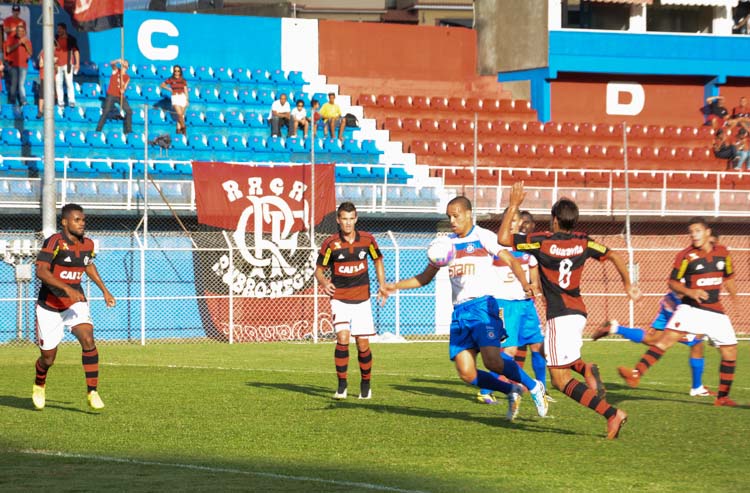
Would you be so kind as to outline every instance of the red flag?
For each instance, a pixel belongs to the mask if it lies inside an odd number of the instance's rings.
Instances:
[[[124,0],[57,0],[59,5],[69,14],[77,31],[99,31],[123,26]]]

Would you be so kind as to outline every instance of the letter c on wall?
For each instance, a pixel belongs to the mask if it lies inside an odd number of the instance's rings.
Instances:
[[[174,60],[178,57],[179,51],[179,47],[174,44],[170,44],[163,47],[157,47],[153,45],[152,40],[156,33],[163,34],[169,37],[175,38],[179,36],[179,31],[175,25],[169,21],[156,19],[143,21],[138,30],[137,37],[138,48],[146,58],[153,60],[162,60],[169,61]]]
[[[608,82],[606,92],[606,113],[609,115],[621,115],[632,116],[640,114],[644,107],[645,103],[645,92],[641,84],[633,82]],[[620,103],[620,95],[624,93],[630,94],[630,102]]]

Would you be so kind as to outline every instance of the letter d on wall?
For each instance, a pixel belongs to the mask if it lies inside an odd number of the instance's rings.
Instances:
[[[179,47],[174,44],[169,44],[163,47],[156,47],[153,43],[153,38],[155,34],[162,34],[174,38],[179,37],[179,31],[174,24],[166,20],[150,19],[143,22],[138,29],[137,38],[138,47],[142,54],[147,58],[153,60],[163,60],[167,61],[174,60],[178,57],[179,51]]]
[[[645,93],[642,85],[634,82],[608,82],[606,92],[606,113],[609,115],[621,115],[632,116],[640,114],[644,107],[645,103]]]

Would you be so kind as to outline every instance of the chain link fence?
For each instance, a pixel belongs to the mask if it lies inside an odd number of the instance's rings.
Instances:
[[[84,288],[90,300],[97,340],[120,344],[147,344],[155,341],[237,343],[271,341],[326,341],[334,339],[328,299],[319,293],[313,275],[318,246],[335,228],[335,224],[322,224],[312,242],[308,233],[301,232],[291,247],[260,245],[273,239],[248,233],[243,236],[198,224],[194,215],[181,214],[184,231],[170,211],[106,213],[87,210],[87,235],[97,241],[100,250],[95,263],[106,285],[117,300],[117,307],[107,309],[96,285],[84,279]],[[645,328],[655,316],[659,299],[665,293],[675,254],[689,245],[685,221],[651,221],[633,223],[631,247],[629,251],[622,222],[583,222],[579,228],[633,261],[635,275],[644,294],[643,300],[631,304],[624,295],[620,278],[609,262],[588,262],[583,276],[582,289],[589,312],[589,332],[604,320],[613,319]],[[1,216],[0,251],[0,344],[32,344],[35,339],[35,303],[39,285],[32,265],[42,241],[38,216]],[[444,268],[433,283],[420,289],[397,292],[382,305],[373,302],[373,313],[380,337],[396,337],[411,340],[434,340],[447,338],[451,309],[449,282]],[[383,252],[388,281],[406,278],[421,272],[426,263],[425,249],[437,233],[447,231],[447,222],[437,214],[388,215],[362,214],[358,226],[374,234]],[[741,309],[750,295],[750,227],[747,223],[725,222],[714,227],[732,253],[740,296],[739,303],[731,304],[729,314],[739,335],[750,334],[750,313]],[[479,224],[494,230],[499,226],[497,216],[479,216]],[[538,230],[548,218],[538,217]],[[545,312],[541,301],[537,304],[541,316]],[[373,294],[377,284],[372,268]]]

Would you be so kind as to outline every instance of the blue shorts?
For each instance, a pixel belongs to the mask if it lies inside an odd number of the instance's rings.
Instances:
[[[668,310],[663,307],[661,307],[656,317],[651,324],[651,328],[656,330],[663,331],[666,327],[673,314],[673,311]],[[701,338],[695,338],[689,341],[684,339],[679,340],[680,343],[691,347],[701,343],[704,340]]]
[[[533,299],[517,300],[508,300],[496,299],[499,308],[502,312],[501,317],[503,321],[508,337],[502,344],[503,347],[517,347],[529,344],[543,343],[544,339],[541,329],[541,325]]]
[[[465,350],[473,349],[478,350],[482,347],[501,347],[501,343],[507,337],[502,320],[499,316],[499,311],[496,300],[488,295],[480,298],[473,299],[455,306],[453,311],[450,329],[449,354],[451,361],[455,359],[456,355]]]

